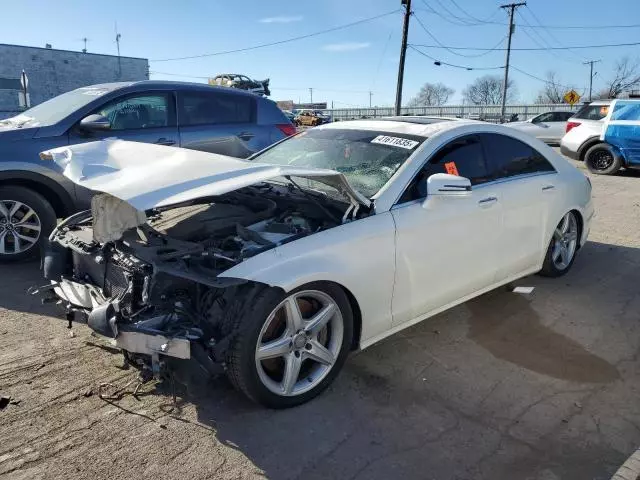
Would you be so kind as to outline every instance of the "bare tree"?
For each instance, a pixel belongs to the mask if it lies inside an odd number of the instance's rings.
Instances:
[[[437,106],[444,105],[455,91],[455,90],[441,83],[425,83],[416,96],[409,101],[407,105],[411,107],[414,106]]]
[[[463,90],[463,102],[476,105],[497,105],[501,103],[502,99],[502,85],[503,81],[501,77],[497,75],[485,75],[477,79]],[[507,93],[507,102],[511,102],[515,100],[517,96],[515,86],[513,81],[509,79]]]
[[[564,102],[563,98],[565,93],[569,90],[569,88],[559,85],[557,75],[553,70],[546,73],[546,81],[545,85],[536,98],[534,103],[541,104],[556,104]]]
[[[622,93],[640,85],[640,65],[637,60],[633,61],[627,56],[625,56],[618,61],[616,65],[614,77],[607,82],[605,88],[600,93],[601,98],[616,98]]]

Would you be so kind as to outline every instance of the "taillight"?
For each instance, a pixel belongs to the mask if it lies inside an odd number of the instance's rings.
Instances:
[[[283,132],[286,136],[290,136],[295,134],[296,132],[296,127],[292,124],[288,123],[290,124],[276,124],[276,127]]]
[[[572,129],[578,126],[582,123],[578,122],[574,122],[570,121],[566,123],[566,129],[565,133],[567,133]]]

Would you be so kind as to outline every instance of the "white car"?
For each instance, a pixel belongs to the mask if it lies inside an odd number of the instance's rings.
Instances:
[[[565,133],[568,119],[573,116],[576,112],[566,111],[549,111],[536,116],[526,121],[506,123],[505,126],[516,129],[533,136],[547,143],[558,144]]]
[[[585,161],[587,166],[593,165],[592,172],[597,173],[603,172],[607,173],[608,166],[614,161],[606,162],[609,165],[602,165],[601,159],[600,148],[593,148],[603,144],[600,139],[604,124],[604,120],[608,113],[611,104],[611,100],[598,100],[582,107],[567,123],[566,134],[562,137],[560,145],[561,153],[566,156],[575,160]]]
[[[52,284],[41,288],[68,306],[68,316],[83,317],[94,331],[112,339],[131,361],[159,374],[167,357],[196,358],[209,369],[221,364],[234,385],[251,399],[271,408],[293,407],[315,397],[334,380],[351,350],[363,349],[418,322],[508,282],[537,272],[556,277],[570,270],[577,251],[586,241],[594,211],[589,180],[549,147],[524,133],[498,125],[461,121],[426,124],[368,120],[330,124],[304,131],[263,151],[247,161],[197,151],[114,140],[65,147],[41,153],[43,159],[57,162],[73,182],[98,192],[90,210],[64,220],[50,236],[51,247],[44,260],[44,275]]]

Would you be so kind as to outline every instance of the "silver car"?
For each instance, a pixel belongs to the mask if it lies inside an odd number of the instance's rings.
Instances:
[[[575,112],[567,111],[549,111],[536,116],[526,121],[509,123],[504,126],[514,128],[537,138],[547,143],[559,143],[565,132],[568,119],[573,116]]]

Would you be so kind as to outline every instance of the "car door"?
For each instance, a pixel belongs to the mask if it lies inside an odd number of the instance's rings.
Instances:
[[[182,147],[241,158],[246,158],[263,147],[256,122],[256,99],[249,95],[232,92],[220,92],[217,88],[210,91],[194,90],[183,90],[178,93],[178,123]]]
[[[551,112],[551,116],[550,120],[546,122],[548,127],[546,131],[544,140],[550,143],[559,143],[566,130],[566,123],[568,119],[571,114],[567,112]]]
[[[132,93],[109,101],[92,112],[106,118],[109,122],[108,128],[101,130],[93,130],[88,134],[77,127],[70,132],[70,143],[81,143],[106,138],[117,138],[125,140],[166,145],[179,145],[179,140],[175,117],[175,102],[173,93],[164,91]]]
[[[528,144],[515,138],[503,134],[493,133],[484,133],[479,135],[481,139],[494,183],[500,194],[504,222],[501,236],[498,242],[500,257],[496,280],[500,281],[517,276],[536,268],[547,246],[546,229],[547,222],[554,197],[558,195],[557,172],[544,156]]]
[[[498,247],[502,230],[502,208],[499,190],[491,182],[480,139],[475,134],[452,140],[438,150],[423,166],[391,211],[396,225],[396,276],[392,307],[394,325],[398,325],[427,315],[493,284],[499,265]],[[436,173],[453,173],[470,179],[472,183],[471,195],[463,197],[426,197],[425,183],[427,178]]]

